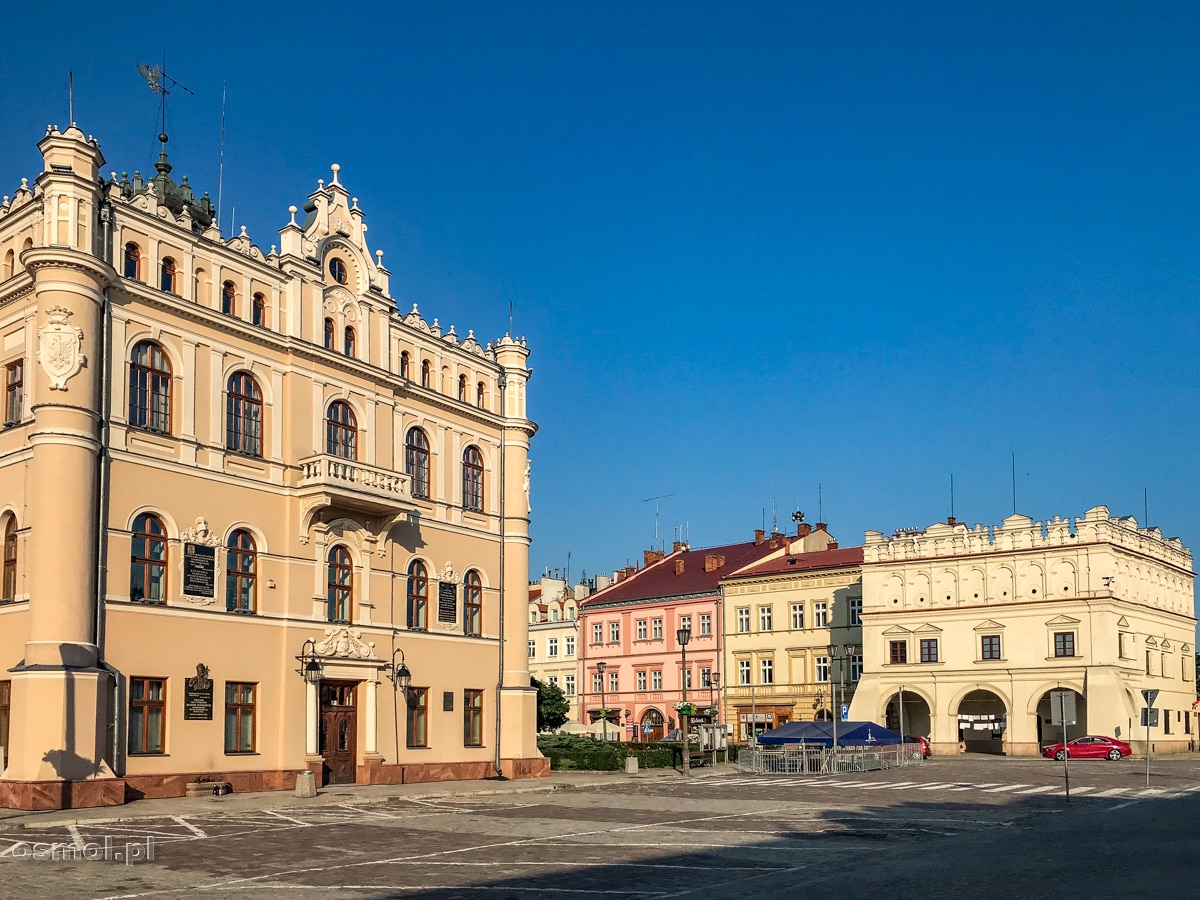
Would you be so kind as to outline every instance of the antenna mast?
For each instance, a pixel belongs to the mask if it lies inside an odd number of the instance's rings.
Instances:
[[[659,500],[674,496],[674,492],[664,495],[660,495],[650,498],[646,498],[641,502],[655,502],[655,529],[654,546],[660,548],[659,529]]]
[[[222,98],[221,124],[218,186],[217,219],[218,229],[220,228],[223,191],[223,175],[225,140],[226,83],[223,81]]]

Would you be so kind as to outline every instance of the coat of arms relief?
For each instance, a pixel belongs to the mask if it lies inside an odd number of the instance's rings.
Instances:
[[[37,358],[48,378],[50,390],[67,391],[66,383],[86,365],[86,357],[82,354],[83,330],[67,323],[72,311],[62,307],[54,307],[47,312],[47,324],[39,329],[39,346]]]

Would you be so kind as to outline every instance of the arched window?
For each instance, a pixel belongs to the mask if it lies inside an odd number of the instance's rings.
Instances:
[[[410,361],[410,357],[408,351],[402,351],[400,357],[400,376],[405,379],[409,379]]]
[[[16,593],[17,571],[17,557],[18,551],[16,519],[10,515],[5,525],[4,536],[3,577],[3,595],[0,600],[10,601],[15,599]]]
[[[327,428],[327,454],[353,460],[356,459],[357,430],[355,417],[352,409],[348,403],[339,400],[331,403],[328,409],[326,422]]]
[[[130,588],[130,601],[160,604],[165,603],[166,595],[167,560],[167,546],[166,531],[160,519],[156,515],[143,513],[136,518],[133,525],[131,553]]]
[[[352,567],[349,552],[344,546],[336,545],[330,549],[328,557],[328,569],[327,618],[329,622],[346,623],[350,621],[352,605]]]
[[[340,258],[335,257],[331,257],[329,261],[328,267],[330,274],[337,283],[342,284],[346,284],[348,276],[346,265]]]
[[[472,636],[479,636],[482,632],[482,580],[480,575],[477,571],[472,569],[467,572],[464,578],[463,591],[463,618],[464,634]]]
[[[159,345],[150,341],[141,341],[133,349],[130,362],[129,413],[129,426],[165,433],[171,433],[171,390],[172,372],[169,360]]]
[[[13,248],[6,251],[4,258],[4,273],[3,277],[6,279],[11,277],[14,275],[15,263],[15,254]]]
[[[409,430],[406,437],[405,456],[405,470],[411,479],[413,496],[427,499],[429,495],[429,442],[424,432],[419,428],[414,427]]]
[[[226,447],[232,451],[258,457],[262,457],[262,397],[260,389],[252,375],[247,372],[237,372],[229,377],[227,398]]]
[[[485,383],[481,381],[477,383],[476,396],[476,401],[477,407],[481,408],[481,409],[485,407]]]
[[[462,472],[463,504],[464,509],[483,511],[483,460],[481,452],[475,446],[468,446],[463,453],[463,468]]]
[[[237,298],[236,289],[232,281],[225,281],[222,285],[222,310],[224,314],[235,317],[238,315],[237,306]]]
[[[176,266],[174,260],[169,257],[165,257],[161,262],[160,273],[160,289],[165,292],[176,293]]]
[[[263,293],[254,293],[252,301],[252,324],[259,327],[266,327],[266,302]]]
[[[467,400],[467,379],[465,375],[459,375],[458,392],[458,400],[465,403]]]
[[[123,274],[125,278],[136,280],[140,280],[140,260],[141,262],[140,249],[136,243],[130,242],[125,245],[124,250],[124,255]]]
[[[428,389],[431,385],[431,364],[429,360],[423,360],[421,367],[421,386]]]
[[[428,595],[428,580],[427,571],[423,563],[415,559],[408,568],[407,594],[407,627],[413,629],[427,629]]]
[[[256,608],[256,568],[257,556],[255,543],[252,535],[243,528],[230,533],[227,543],[226,586],[227,600],[227,611],[246,613],[253,613]]]
[[[325,318],[323,329],[323,346],[328,350],[334,350],[335,332],[334,321],[330,318]]]
[[[354,327],[346,326],[344,330],[344,354],[353,357],[356,353],[356,336]]]
[[[203,295],[206,291],[208,285],[206,273],[203,268],[197,268],[194,273],[193,280],[193,301],[197,303],[203,302]]]

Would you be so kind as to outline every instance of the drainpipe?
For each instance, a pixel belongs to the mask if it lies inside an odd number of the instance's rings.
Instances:
[[[121,730],[118,726],[120,722],[121,705],[119,672],[104,660],[106,591],[107,587],[108,519],[109,508],[111,387],[110,373],[112,330],[111,305],[108,288],[103,289],[102,332],[100,347],[101,360],[96,360],[100,370],[100,446],[97,457],[98,490],[96,514],[96,590],[92,642],[97,647],[99,667],[113,675],[113,703],[110,726],[112,730],[110,766],[117,772]],[[103,231],[102,250],[104,262],[111,262],[111,232],[112,214],[111,207],[106,203],[100,206],[99,217]]]
[[[496,723],[494,769],[498,779],[505,780],[501,765],[501,746],[502,720],[501,703],[504,678],[505,628],[505,594],[506,470],[505,466],[507,403],[506,391],[507,387],[506,369],[501,365],[498,381],[501,400],[500,450],[499,463],[499,634],[498,657],[498,678],[496,690]]]

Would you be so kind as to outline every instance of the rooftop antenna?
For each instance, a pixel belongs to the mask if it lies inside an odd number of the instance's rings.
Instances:
[[[223,190],[223,175],[225,140],[226,85],[223,80],[220,140],[219,166],[218,187],[217,216],[218,229],[220,228]]]
[[[824,523],[823,508],[822,486],[820,482],[818,485],[818,521]]]
[[[73,112],[73,72],[69,70],[68,77],[68,88],[69,110],[69,115],[68,119],[71,126],[75,126],[75,122]]]
[[[1148,505],[1148,488],[1144,488],[1144,527],[1149,528]]]
[[[664,495],[659,495],[650,498],[646,498],[641,502],[655,502],[655,529],[654,546],[661,549],[659,537],[659,500],[674,496],[674,492]]]
[[[772,502],[772,532],[773,534],[778,532],[777,516],[777,507],[775,498],[773,495]]]
[[[955,515],[954,494],[954,476],[952,472],[950,475],[950,515],[953,519]]]
[[[1016,473],[1015,466],[1015,451],[1010,448],[1012,470],[1012,491],[1013,513],[1015,515],[1017,511]]]
[[[513,303],[510,299],[509,306],[509,335],[512,336],[513,334]]]
[[[164,51],[163,66],[140,63],[136,64],[139,72],[147,82],[152,92],[156,93],[161,95],[160,110],[161,121],[160,136],[160,142],[164,142],[162,136],[166,134],[167,128],[167,98],[172,90],[178,88],[194,96],[193,92],[173,78],[166,74],[166,57]]]

